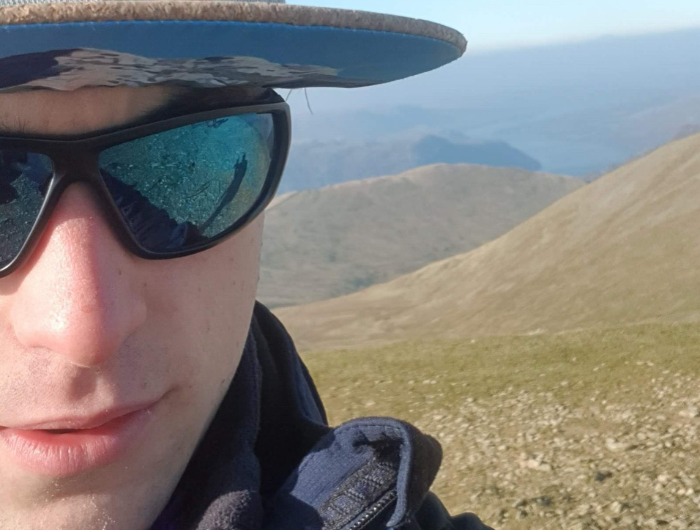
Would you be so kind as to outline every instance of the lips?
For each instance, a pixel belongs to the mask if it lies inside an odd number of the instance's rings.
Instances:
[[[17,426],[0,428],[0,454],[5,453],[19,466],[31,472],[56,478],[72,476],[113,463],[125,455],[141,438],[158,404],[156,403],[137,405],[110,410],[91,417],[59,419]]]
[[[61,418],[23,424],[4,426],[9,428],[21,430],[82,430],[93,429],[120,417],[135,411],[148,408],[156,402],[152,402],[114,407],[110,409],[106,409],[99,413],[89,416],[82,417],[68,416]]]

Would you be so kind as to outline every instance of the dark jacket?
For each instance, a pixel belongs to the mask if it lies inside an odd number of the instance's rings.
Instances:
[[[451,517],[435,495],[428,491],[441,463],[441,449],[437,441],[404,422],[389,418],[364,418],[351,421],[334,429],[328,426],[323,406],[312,380],[284,327],[263,305],[257,303],[242,360],[232,384],[215,418],[195,453],[170,502],[151,530],[490,530],[473,515]]]

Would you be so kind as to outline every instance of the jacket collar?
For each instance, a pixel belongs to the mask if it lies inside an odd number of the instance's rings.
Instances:
[[[190,462],[168,506],[151,530],[359,530],[401,526],[415,513],[426,495],[440,465],[441,451],[437,442],[406,423],[391,418],[368,418],[352,421],[333,430],[328,426],[325,411],[313,382],[284,327],[262,304],[256,304],[250,332],[237,373],[211,425]]]

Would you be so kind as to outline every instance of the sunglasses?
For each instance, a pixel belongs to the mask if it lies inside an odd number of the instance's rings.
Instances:
[[[208,249],[238,232],[259,215],[274,197],[288,156],[291,136],[291,119],[288,105],[276,93],[269,102],[204,111],[124,128],[88,137],[48,138],[0,137],[0,277],[10,274],[26,260],[36,246],[62,194],[71,183],[80,182],[89,184],[116,234],[126,247],[139,257],[147,259],[168,259],[186,256]]]

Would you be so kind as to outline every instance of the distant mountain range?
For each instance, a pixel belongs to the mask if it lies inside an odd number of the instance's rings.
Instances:
[[[300,146],[313,142],[343,142],[369,144],[409,133],[449,138],[456,133],[479,139],[501,141],[537,160],[546,172],[581,176],[600,173],[670,141],[683,127],[700,125],[700,45],[700,28],[666,33],[619,37],[606,37],[584,42],[480,53],[468,52],[463,59],[436,71],[386,85],[355,90],[309,89],[308,95],[313,114],[309,114],[303,92],[291,93],[290,102],[294,108],[294,137]]]
[[[278,197],[266,213],[259,299],[272,307],[298,304],[340,296],[418,269],[431,262],[471,250],[503,234],[560,198],[584,185],[580,179],[514,169],[461,164],[455,165],[440,164],[415,169],[399,175],[360,180],[314,190],[292,193]]]
[[[434,263],[415,272],[344,297],[276,311],[303,349],[331,348],[422,337],[446,337],[503,334],[526,334],[654,322],[687,322],[700,320],[700,239],[698,235],[700,215],[700,134],[673,142],[568,195],[498,239],[470,252]]]
[[[328,142],[314,141],[296,144],[292,150],[280,188],[281,192],[309,189],[360,179],[396,174],[418,167],[440,163],[456,164],[464,163],[503,167],[519,168],[535,171],[541,169],[541,164],[524,153],[503,142],[475,140],[458,136],[454,139],[429,134],[413,138],[398,138],[390,140],[364,142],[332,141]]]

